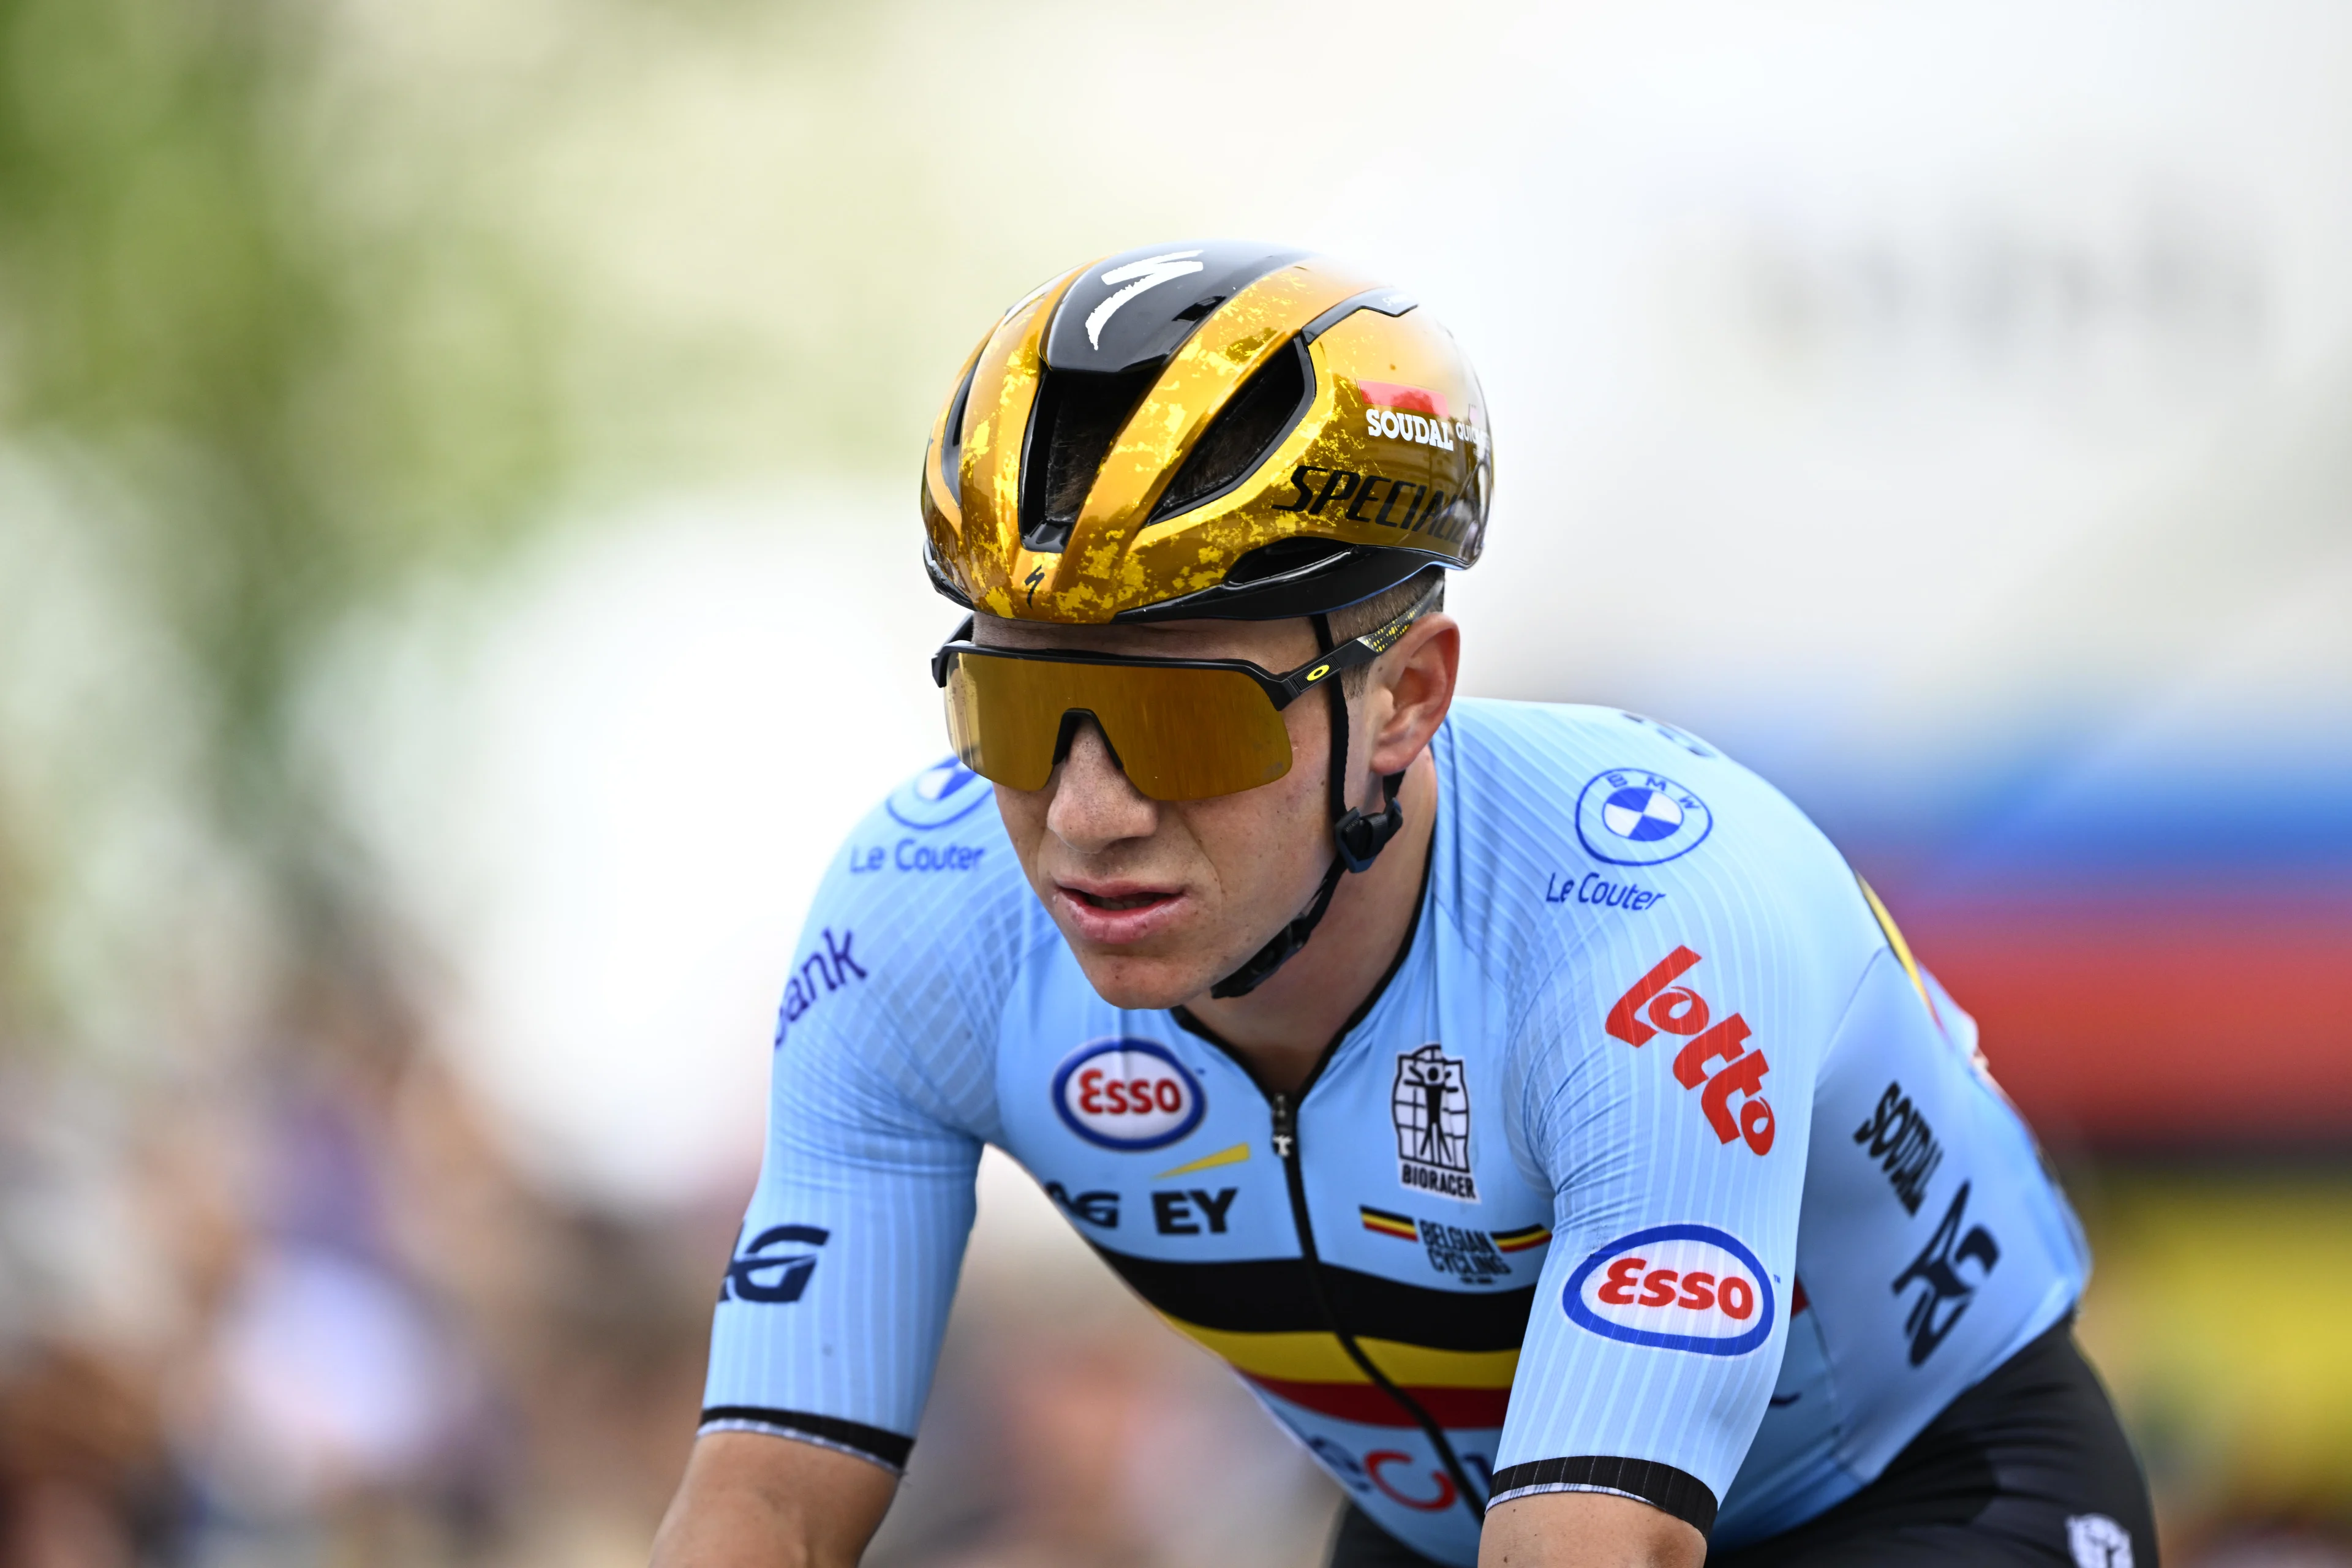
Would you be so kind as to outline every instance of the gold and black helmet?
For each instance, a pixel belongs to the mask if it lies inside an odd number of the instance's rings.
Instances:
[[[1237,241],[1143,247],[1056,277],[1013,306],[972,354],[932,432],[921,481],[928,567],[940,592],[966,605],[1001,617],[1087,624],[1194,617],[1269,619],[1328,612],[1381,593],[1430,565],[1469,566],[1484,545],[1492,470],[1486,408],[1475,374],[1452,337],[1409,297],[1328,258]]]

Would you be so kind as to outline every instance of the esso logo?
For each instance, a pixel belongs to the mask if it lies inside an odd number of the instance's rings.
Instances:
[[[1727,1233],[1701,1225],[1667,1225],[1635,1233],[1593,1252],[1570,1277],[1562,1294],[1566,1315],[1580,1325],[1604,1337],[1645,1346],[1720,1355],[1746,1354],[1764,1343],[1772,1325],[1776,1303],[1768,1275],[1752,1251]]]
[[[1090,1043],[1073,1054],[1057,1071],[1051,1088],[1055,1107],[1064,1121],[1081,1137],[1099,1146],[1120,1151],[1146,1151],[1171,1144],[1192,1132],[1204,1115],[1204,1096],[1198,1083],[1166,1047],[1153,1041],[1112,1037]]]

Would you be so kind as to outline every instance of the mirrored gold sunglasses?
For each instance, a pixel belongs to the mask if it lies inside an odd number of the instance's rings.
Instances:
[[[950,739],[961,763],[984,777],[1021,791],[1045,788],[1080,721],[1090,718],[1100,730],[1115,761],[1141,795],[1162,802],[1199,799],[1255,788],[1283,777],[1293,756],[1282,711],[1304,693],[1347,668],[1369,663],[1394,644],[1433,605],[1440,588],[1433,583],[1428,593],[1397,618],[1282,675],[1244,660],[1147,658],[1090,652],[983,647],[972,642],[971,618],[933,655],[932,676],[944,691]]]

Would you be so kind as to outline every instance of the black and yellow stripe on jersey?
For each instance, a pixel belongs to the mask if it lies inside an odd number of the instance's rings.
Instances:
[[[1439,1424],[1451,1429],[1500,1427],[1535,1295],[1534,1286],[1496,1292],[1469,1292],[1417,1286],[1324,1262],[1315,1267],[1299,1258],[1181,1263],[1118,1252],[1097,1245],[1096,1251],[1173,1327],[1209,1350],[1268,1394],[1319,1414],[1374,1426],[1408,1427],[1418,1424],[1412,1412],[1372,1380],[1349,1353],[1331,1324],[1341,1323],[1372,1365]]]

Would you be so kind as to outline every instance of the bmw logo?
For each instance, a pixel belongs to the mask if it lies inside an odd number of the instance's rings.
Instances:
[[[889,816],[905,826],[919,830],[936,829],[959,820],[992,797],[992,793],[980,777],[951,755],[893,791],[886,803]]]
[[[1610,864],[1631,866],[1654,865],[1678,858],[1699,846],[1713,826],[1711,812],[1696,795],[1672,780],[1643,769],[1612,769],[1594,776],[1584,787],[1578,801],[1576,828],[1585,849],[1595,858]]]

